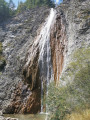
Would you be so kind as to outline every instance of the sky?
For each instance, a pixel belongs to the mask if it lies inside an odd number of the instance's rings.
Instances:
[[[25,1],[27,0],[13,0],[13,3],[14,1],[16,8],[18,5],[18,1],[26,2]],[[57,4],[62,2],[64,0],[55,0],[55,1]],[[8,2],[9,2],[9,0],[5,0]]]
[[[63,2],[63,0],[56,0],[54,1],[58,4]]]
[[[20,1],[25,2],[26,0],[13,0],[14,3],[17,8],[18,4],[18,1]],[[10,1],[8,0],[4,0],[8,2]]]

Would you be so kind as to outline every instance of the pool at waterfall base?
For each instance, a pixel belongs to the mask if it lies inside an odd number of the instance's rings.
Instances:
[[[18,118],[18,120],[46,120],[46,116],[48,115],[44,114],[35,114],[37,115],[31,114],[24,114],[26,115],[22,114],[5,114],[4,117],[8,118],[6,117],[14,118]]]

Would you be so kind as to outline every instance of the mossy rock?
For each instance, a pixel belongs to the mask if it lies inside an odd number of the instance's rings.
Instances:
[[[2,54],[2,43],[0,41],[0,54]]]
[[[0,71],[2,71],[3,70],[5,65],[6,65],[6,61],[5,58],[0,56]]]
[[[3,70],[5,65],[6,65],[6,61],[2,54],[3,51],[2,46],[3,48],[1,41],[0,43],[0,71],[2,71]]]

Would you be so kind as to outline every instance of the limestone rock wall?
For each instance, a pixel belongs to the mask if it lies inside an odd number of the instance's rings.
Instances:
[[[4,113],[18,113],[24,111],[22,109],[26,103],[28,99],[28,98],[32,93],[30,89],[29,90],[30,86],[27,85],[28,81],[24,82],[23,73],[25,74],[25,72],[23,72],[23,68],[26,62],[26,57],[28,54],[28,50],[30,49],[34,42],[35,36],[38,34],[37,31],[41,26],[45,20],[49,13],[50,9],[46,7],[42,7],[38,8],[39,7],[28,10],[27,10],[20,14],[19,14],[12,18],[7,20],[7,21],[0,23],[0,42],[2,43],[3,47],[3,55],[5,58],[6,65],[2,71],[0,71],[0,109],[4,109]],[[30,66],[33,79],[32,81],[31,79],[31,84],[29,85],[33,86],[31,88],[32,90],[34,86],[32,83],[34,82],[32,82],[36,76],[36,75],[33,74],[37,72],[38,66],[37,67],[36,63],[34,67],[33,64]],[[33,55],[33,58],[34,60],[38,59],[38,54],[36,59]],[[28,75],[25,76],[28,78]],[[38,53],[38,50],[37,51]],[[33,54],[33,51],[32,52]]]
[[[73,52],[74,51],[78,48],[82,47],[83,45],[85,46],[89,46],[90,44],[90,17],[90,1],[88,0],[63,0],[63,3],[57,8],[57,12],[62,14],[63,18],[63,21],[66,29],[67,45],[67,54],[65,55],[64,68],[66,67],[71,60],[71,55]]]
[[[60,77],[63,67],[64,61],[64,57],[66,53],[67,43],[66,33],[65,29],[65,25],[63,23],[62,14],[61,16],[59,12],[59,15],[57,12],[56,16],[56,20],[53,27],[52,26],[50,39],[51,49],[51,53],[52,59],[53,69],[54,79],[56,82],[57,83],[59,81]]]

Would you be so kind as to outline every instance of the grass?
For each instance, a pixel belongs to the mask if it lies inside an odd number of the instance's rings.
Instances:
[[[71,114],[66,116],[65,120],[90,120],[90,109],[87,109],[80,112],[75,112]]]

